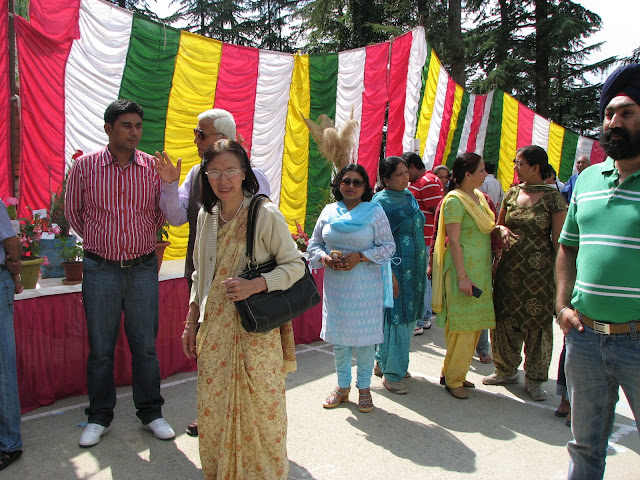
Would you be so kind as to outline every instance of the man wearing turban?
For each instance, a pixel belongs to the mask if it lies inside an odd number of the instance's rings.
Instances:
[[[574,438],[568,445],[570,459],[568,479],[602,479],[604,474],[608,439],[613,429],[619,386],[624,391],[637,421],[640,410],[640,284],[640,169],[640,64],[631,64],[616,70],[603,85],[600,103],[600,117],[603,123],[601,144],[608,156],[604,162],[586,169],[577,179],[572,202],[559,240],[560,246],[556,266],[557,284],[557,320],[565,335],[567,388],[572,410],[572,431]]]

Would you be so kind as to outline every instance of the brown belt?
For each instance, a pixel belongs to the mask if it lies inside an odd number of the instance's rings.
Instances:
[[[631,324],[635,325],[636,332],[640,333],[640,321],[634,321],[626,323],[606,323],[593,320],[583,314],[579,314],[579,320],[586,325],[591,328],[597,333],[606,335],[615,334],[626,334],[630,333],[630,326]]]

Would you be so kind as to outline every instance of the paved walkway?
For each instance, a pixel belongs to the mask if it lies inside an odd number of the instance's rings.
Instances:
[[[477,384],[467,401],[454,400],[438,383],[444,351],[443,331],[435,327],[412,340],[410,371],[413,377],[405,381],[409,389],[409,395],[392,395],[383,388],[380,379],[374,377],[372,388],[376,410],[367,414],[358,412],[355,403],[350,403],[333,410],[324,410],[321,403],[336,383],[331,346],[321,342],[297,347],[299,370],[287,379],[287,395],[289,426],[288,446],[291,465],[290,479],[353,480],[486,478],[491,479],[566,479],[568,456],[565,445],[571,438],[570,430],[553,413],[560,400],[554,395],[558,353],[562,344],[561,333],[556,328],[555,349],[550,375],[554,379],[543,385],[550,395],[546,402],[534,403],[523,391],[524,373],[518,386],[490,387],[481,385],[481,377],[493,373],[493,365],[485,365],[474,359],[468,379]],[[174,375],[163,382],[164,414],[179,435],[172,441],[160,441],[141,428],[133,407],[130,387],[118,388],[118,403],[112,430],[94,448],[82,449],[76,445],[86,419],[83,412],[87,397],[72,397],[23,416],[24,456],[0,474],[0,478],[28,480],[106,479],[201,479],[197,439],[187,436],[182,429],[195,417],[195,373]],[[626,398],[621,394],[613,435],[610,444],[606,479],[640,479],[640,440]],[[358,401],[356,388],[351,400]]]

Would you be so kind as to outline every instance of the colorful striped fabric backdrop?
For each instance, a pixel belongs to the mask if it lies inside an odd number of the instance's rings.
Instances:
[[[578,154],[587,153],[594,162],[604,159],[597,143],[545,120],[498,89],[486,95],[472,95],[454,83],[425,39],[421,26],[388,42],[333,54],[288,54],[237,46],[172,28],[99,0],[31,0],[31,23],[18,18],[16,23],[22,99],[22,126],[21,203],[35,208],[48,206],[49,191],[57,188],[75,150],[92,151],[106,145],[102,116],[107,104],[120,97],[138,101],[145,109],[144,132],[139,148],[149,153],[165,149],[173,159],[183,158],[183,176],[199,160],[192,136],[198,113],[210,108],[222,108],[232,112],[253,164],[263,170],[269,179],[273,199],[294,231],[296,220],[310,233],[327,197],[332,171],[305,126],[303,116],[315,120],[324,112],[341,127],[352,115],[360,122],[353,156],[375,180],[380,155],[397,155],[414,148],[414,139],[419,139],[420,151],[428,167],[451,163],[460,152],[473,151],[498,164],[498,177],[506,188],[513,181],[512,163],[517,147],[534,142],[546,148],[562,179],[569,177]],[[171,228],[167,258],[183,258],[188,234],[186,227]],[[383,131],[386,122],[386,144],[383,152]]]

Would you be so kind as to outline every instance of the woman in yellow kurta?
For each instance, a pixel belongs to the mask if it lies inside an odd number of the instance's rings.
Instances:
[[[285,395],[285,375],[295,369],[295,348],[291,323],[264,334],[247,333],[242,327],[234,302],[244,299],[257,292],[287,289],[304,274],[304,264],[282,216],[277,207],[268,202],[261,204],[256,225],[254,253],[259,265],[275,257],[278,267],[251,281],[237,276],[245,268],[247,209],[258,187],[246,154],[238,143],[221,139],[204,153],[201,169],[203,206],[199,214],[194,254],[194,270],[189,312],[182,339],[185,355],[198,358],[197,407],[201,462],[205,479],[287,479],[289,469],[286,444],[287,423]]]
[[[465,153],[456,158],[453,168],[453,176],[456,186],[443,200],[434,252],[432,309],[437,313],[437,323],[444,327],[447,350],[442,370],[442,374],[447,390],[457,399],[468,399],[466,388],[473,388],[473,384],[465,380],[481,330],[495,327],[495,317],[492,294],[492,269],[491,234],[496,228],[500,228],[503,239],[508,239],[511,233],[506,227],[495,227],[495,214],[491,210],[484,195],[478,190],[487,175],[481,157],[474,153]],[[474,288],[483,291],[479,296],[474,296]],[[446,236],[449,242],[446,246]]]

